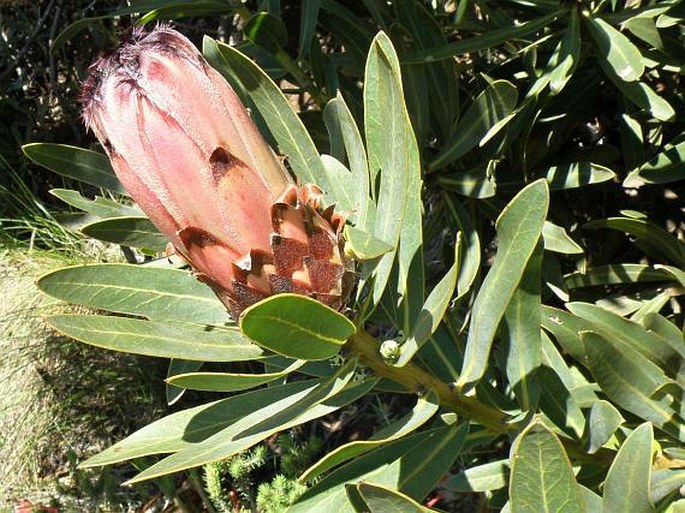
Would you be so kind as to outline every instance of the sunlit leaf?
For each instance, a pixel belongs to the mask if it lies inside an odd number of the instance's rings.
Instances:
[[[523,513],[556,512],[561,513],[584,513],[585,511],[581,493],[577,483],[568,457],[558,437],[539,421],[533,421],[521,433],[514,442],[511,451],[511,474],[509,482],[509,493],[512,513]]]
[[[325,359],[338,353],[345,342],[356,330],[355,325],[344,316],[316,300],[297,294],[280,294],[268,298],[250,307],[243,312],[240,319],[240,328],[243,333],[263,347],[282,355],[307,360]]]

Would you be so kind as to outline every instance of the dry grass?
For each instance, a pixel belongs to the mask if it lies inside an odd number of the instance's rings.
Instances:
[[[52,500],[67,504],[71,501],[88,501],[88,511],[105,510],[120,511],[136,500],[136,492],[131,490],[123,495],[118,485],[125,477],[126,469],[90,475],[75,471],[75,461],[93,454],[161,415],[163,404],[165,362],[104,351],[71,341],[54,333],[44,320],[47,315],[74,309],[45,297],[35,287],[34,282],[41,274],[69,263],[60,258],[36,251],[0,250],[0,281],[2,288],[0,299],[0,512],[23,497],[46,504]],[[85,491],[84,478],[94,483],[92,489]]]

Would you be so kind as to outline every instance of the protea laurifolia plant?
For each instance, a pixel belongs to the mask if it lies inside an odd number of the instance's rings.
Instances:
[[[159,27],[149,33],[137,32],[112,54],[94,63],[84,87],[84,120],[103,145],[122,184],[161,232],[168,236],[176,252],[190,263],[200,279],[208,283],[235,318],[246,307],[272,294],[290,292],[308,295],[334,308],[340,308],[344,294],[343,281],[346,265],[341,247],[340,234],[344,220],[330,209],[321,209],[322,191],[314,185],[296,186],[262,137],[232,88],[204,59],[189,40],[171,28]]]

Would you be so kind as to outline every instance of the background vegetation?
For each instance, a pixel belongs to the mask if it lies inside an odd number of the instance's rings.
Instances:
[[[118,485],[155,462],[134,459],[133,466],[78,471],[75,464],[164,414],[216,399],[217,395],[191,391],[179,399],[163,387],[166,363],[83,347],[51,333],[42,322],[43,315],[68,307],[54,304],[27,285],[48,270],[71,263],[140,261],[148,254],[146,240],[127,250],[85,237],[81,229],[107,218],[78,201],[59,201],[51,189],[70,189],[88,198],[126,199],[84,178],[74,166],[59,165],[54,146],[23,146],[30,143],[61,143],[99,150],[79,122],[79,88],[89,64],[102,52],[111,49],[132,24],[170,20],[201,48],[204,36],[235,45],[255,60],[286,93],[319,150],[354,168],[354,155],[333,121],[345,102],[369,146],[364,85],[368,78],[367,58],[378,30],[384,30],[399,56],[404,97],[423,171],[423,255],[427,287],[418,292],[422,299],[448,274],[454,260],[455,233],[461,231],[461,265],[455,299],[421,344],[418,365],[444,383],[466,384],[463,362],[485,367],[476,393],[480,402],[507,414],[516,431],[480,440],[473,425],[470,438],[421,493],[399,489],[427,506],[455,512],[477,507],[528,511],[512,490],[539,486],[519,480],[546,469],[511,469],[510,455],[538,449],[571,458],[581,471],[571,478],[563,467],[554,476],[579,481],[586,512],[604,500],[604,510],[661,511],[682,507],[678,489],[684,484],[682,406],[684,248],[683,189],[685,143],[682,74],[685,61],[682,2],[433,1],[293,2],[180,1],[88,2],[53,1],[1,3],[0,86],[0,212],[4,295],[2,306],[2,434],[0,450],[6,504],[24,499],[68,508],[141,509],[151,504],[180,509],[281,511],[306,489],[296,478],[331,449],[399,423],[417,400],[389,385],[325,417],[272,436],[237,456],[127,490]],[[543,240],[529,243],[530,268],[504,258],[524,242],[494,223],[520,191],[528,190],[528,212],[540,205]],[[412,323],[391,310],[393,298],[385,296],[365,326],[380,339],[405,340]],[[508,306],[496,300],[514,269],[527,274],[510,285],[536,298],[537,316],[516,323]],[[477,309],[505,317],[499,332],[477,337]],[[284,148],[257,99],[246,96],[275,147]],[[231,78],[219,47],[206,57]],[[545,178],[551,194],[524,187]],[[502,276],[488,295],[487,277],[496,271]],[[378,490],[356,490],[371,503]],[[523,430],[536,412],[545,420]],[[210,370],[236,370],[232,365],[212,364]],[[516,355],[521,339],[532,351]],[[450,365],[440,364],[439,351],[446,351]],[[519,297],[522,311],[529,313],[525,297]]]

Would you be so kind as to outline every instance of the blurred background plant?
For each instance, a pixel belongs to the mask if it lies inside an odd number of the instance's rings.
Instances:
[[[546,178],[553,192],[543,234],[545,250],[541,265],[543,309],[542,325],[557,343],[545,362],[561,378],[544,381],[569,390],[572,405],[560,421],[543,393],[538,407],[572,437],[587,436],[597,397],[613,400],[620,420],[604,442],[616,449],[645,414],[617,391],[598,387],[580,341],[557,327],[554,318],[586,329],[596,321],[601,336],[620,339],[617,316],[660,333],[682,333],[683,313],[685,138],[683,3],[675,1],[639,2],[461,1],[298,1],[162,0],[82,2],[53,0],[0,2],[0,64],[0,210],[4,283],[9,283],[2,310],[3,370],[6,406],[2,410],[2,475],[15,477],[2,499],[84,504],[105,509],[141,508],[157,499],[180,509],[280,511],[303,490],[294,480],[315,458],[344,442],[386,426],[410,410],[406,400],[369,397],[324,421],[331,427],[303,440],[293,431],[226,460],[122,496],[118,485],[131,470],[78,471],[73,463],[160,416],[164,370],[144,359],[92,350],[53,336],[40,322],[43,312],[52,311],[28,284],[44,271],[72,262],[143,260],[146,245],[123,252],[115,245],[85,237],[79,230],[100,217],[72,197],[68,207],[48,191],[59,188],[127,203],[117,192],[78,180],[79,175],[48,146],[22,147],[28,143],[59,143],[98,149],[79,121],[78,89],[90,63],[102,52],[111,49],[132,24],[170,20],[201,48],[204,35],[235,46],[256,60],[285,93],[320,151],[354,165],[326,105],[339,92],[360,128],[365,120],[363,90],[367,55],[377,30],[384,29],[399,54],[405,97],[424,168],[424,231],[427,283],[434,284],[450,265],[454,232],[463,231],[467,261],[476,268],[471,299],[449,310],[435,337],[441,347],[459,342],[452,366],[460,368],[473,301],[498,247],[494,221],[514,194],[537,178]],[[458,512],[479,502],[496,509],[506,502],[508,442],[500,441],[458,458],[431,496],[441,508]],[[514,409],[521,399],[510,387],[515,378],[506,363],[507,336],[501,335],[488,375],[497,407]],[[389,338],[401,335],[389,310],[378,309],[371,318],[373,329]],[[663,510],[677,497],[676,488],[657,487],[650,500]],[[659,441],[669,462],[682,456],[678,443],[661,433]],[[584,467],[583,484],[598,493],[603,479]],[[597,318],[593,309],[565,304],[581,301],[598,305],[616,317]],[[210,395],[185,394],[183,407],[204,402]],[[277,146],[256,105],[250,104],[258,123]],[[457,379],[447,366],[431,367],[444,380]],[[419,355],[428,367],[438,358],[427,349]],[[485,494],[470,500],[461,493],[470,490]],[[679,482],[672,475],[654,474],[665,482]],[[225,72],[229,68],[216,59],[211,63]],[[349,428],[362,419],[366,429]]]

